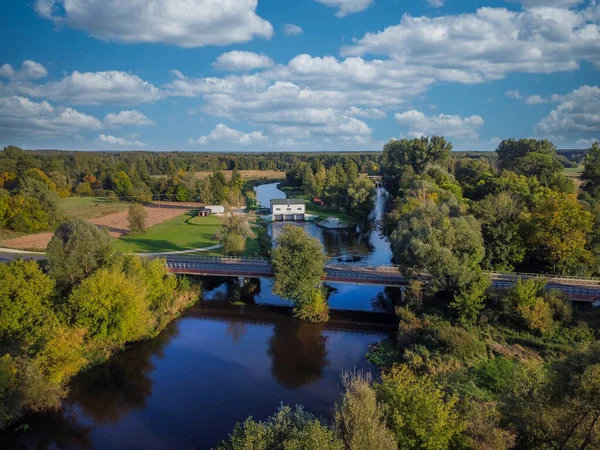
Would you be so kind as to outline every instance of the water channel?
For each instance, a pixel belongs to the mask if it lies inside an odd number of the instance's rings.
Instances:
[[[354,368],[373,369],[364,357],[369,346],[391,335],[393,328],[382,324],[355,325],[340,313],[332,312],[332,320],[324,325],[307,324],[294,320],[268,304],[283,303],[271,294],[269,280],[250,280],[245,286],[235,286],[233,281],[205,279],[205,301],[199,302],[153,340],[132,345],[106,363],[77,376],[71,382],[70,393],[61,410],[31,415],[25,419],[19,431],[0,434],[0,448],[117,449],[208,449],[227,437],[235,424],[251,415],[257,419],[266,419],[281,404],[304,404],[307,410],[319,416],[330,417],[333,406],[340,396],[340,372]],[[312,234],[320,238],[331,257],[361,255],[366,263],[389,263],[389,246],[372,230],[363,234],[324,230],[310,223],[302,223]],[[335,290],[330,299],[331,308],[362,310],[378,310],[376,298],[385,299],[396,295],[381,288],[332,284]],[[267,195],[279,195],[274,184],[258,188],[259,199],[262,203]],[[235,306],[228,302],[241,294],[259,305]],[[379,192],[378,208],[383,208],[383,193]],[[275,236],[281,224],[273,224],[271,231]]]

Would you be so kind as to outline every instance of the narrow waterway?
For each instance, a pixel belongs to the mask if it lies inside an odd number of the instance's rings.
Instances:
[[[389,244],[376,228],[376,223],[383,215],[388,193],[382,188],[378,188],[375,206],[369,217],[369,223],[363,231],[358,228],[350,230],[332,230],[321,228],[311,222],[293,222],[294,225],[304,228],[309,234],[318,238],[331,259],[335,261],[357,259],[359,264],[382,265],[391,264],[392,256]],[[401,297],[398,288],[389,288],[351,284],[327,283],[332,290],[328,301],[331,308],[338,309],[369,311],[392,311],[394,303]],[[245,297],[241,300],[260,304],[287,304],[272,293],[272,280],[268,279],[252,280],[251,288],[243,288],[241,295]],[[277,187],[278,182],[255,187],[258,202],[264,206],[270,205],[270,199],[286,198],[286,194]],[[220,280],[222,284],[216,287],[214,291],[208,294],[208,298],[222,298],[236,294],[236,280]],[[275,240],[285,223],[276,222],[269,225],[269,233]]]
[[[236,422],[245,420],[250,415],[257,419],[264,419],[273,413],[280,404],[304,404],[307,410],[320,416],[330,417],[333,405],[340,397],[340,372],[357,368],[371,369],[364,356],[370,345],[389,335],[387,328],[358,326],[333,321],[325,326],[298,322],[284,315],[255,308],[241,307],[236,311],[223,310],[199,303],[152,341],[134,345],[104,364],[76,377],[71,384],[71,391],[63,410],[28,416],[24,430],[0,436],[4,441],[0,448],[147,449],[207,449],[228,436]]]

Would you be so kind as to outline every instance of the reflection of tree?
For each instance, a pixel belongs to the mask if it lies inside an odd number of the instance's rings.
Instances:
[[[321,379],[323,367],[328,367],[326,343],[327,338],[322,335],[323,324],[312,324],[286,320],[277,322],[274,328],[274,332],[269,344],[269,354],[272,358],[272,373],[281,384],[289,388],[297,388],[308,385]]]
[[[255,297],[259,295],[261,291],[261,283],[260,279],[254,278],[246,278],[244,283],[241,287],[237,278],[229,278],[226,282],[226,292],[218,292],[213,295],[213,300],[233,302],[243,302],[247,304],[256,304]]]
[[[247,327],[246,323],[237,321],[230,321],[226,329],[226,334],[232,337],[233,343],[237,343],[247,332]]]
[[[90,434],[91,428],[80,423],[76,414],[69,407],[57,410],[52,410],[27,416],[24,420],[27,425],[27,432],[11,431],[4,436],[0,436],[3,448],[17,449],[21,448],[50,449],[74,449],[83,450],[92,449],[93,445]]]
[[[76,377],[71,384],[71,392],[67,400],[71,404],[79,406],[85,414],[100,423],[106,423],[117,422],[122,415],[134,410],[140,410],[145,408],[147,399],[152,393],[152,380],[150,376],[155,368],[151,363],[152,357],[163,358],[163,348],[178,334],[178,323],[173,323],[164,330],[160,335],[149,341],[136,344],[115,356],[105,363],[86,372]]]

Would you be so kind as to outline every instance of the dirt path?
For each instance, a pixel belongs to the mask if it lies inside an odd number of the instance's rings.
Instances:
[[[189,203],[184,204],[168,203],[161,203],[161,205],[146,205],[145,208],[148,213],[147,226],[149,227],[163,222],[198,207],[197,204]],[[53,232],[46,232],[44,233],[34,234],[8,240],[0,241],[0,246],[10,248],[32,250],[44,250],[52,237]],[[116,238],[126,234],[129,229],[127,217],[129,211],[125,210],[98,218],[91,219],[90,222],[101,227],[107,227],[111,235]]]

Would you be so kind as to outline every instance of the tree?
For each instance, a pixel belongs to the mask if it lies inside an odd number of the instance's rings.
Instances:
[[[557,158],[555,145],[551,142],[547,140],[523,139],[508,139],[501,142],[496,150],[499,162],[501,168],[513,171],[518,174],[537,177],[541,184],[545,186],[561,185],[565,183],[558,179],[562,176],[562,172],[564,167]]]
[[[135,233],[140,232],[142,233],[146,231],[146,222],[148,217],[148,213],[143,205],[136,203],[132,203],[129,208],[128,213],[128,217],[129,227],[130,231]]]
[[[58,227],[47,248],[47,257],[49,265],[49,273],[58,283],[61,287],[69,288],[78,283],[83,279],[91,274],[98,268],[109,262],[112,253],[111,249],[112,239],[105,229],[100,229],[94,225],[82,219],[76,219],[69,222],[65,222]]]
[[[272,254],[272,263],[275,274],[274,293],[295,303],[297,309],[301,310],[307,304],[314,300],[321,300],[315,293],[319,286],[324,275],[324,266],[326,259],[321,243],[315,238],[309,236],[302,228],[288,224],[284,226],[277,240],[277,245]]]
[[[551,191],[537,203],[529,215],[525,217],[524,234],[527,238],[531,255],[535,258],[535,262],[552,271],[564,274],[571,274],[586,273],[589,266],[592,262],[590,253],[586,248],[588,241],[588,237],[592,230],[593,218],[590,212],[586,211],[573,195],[564,194]]]
[[[435,195],[422,197],[418,196],[410,200],[390,236],[390,240],[395,262],[416,275],[426,272],[431,275],[433,288],[445,291],[459,291],[480,278],[480,264],[484,256],[484,248],[480,225],[474,217],[469,215],[465,216],[452,212],[451,204],[434,202]]]
[[[112,181],[114,187],[114,191],[118,197],[129,196],[133,187],[133,185],[128,175],[123,171],[119,171],[113,176]]]
[[[376,191],[375,185],[372,180],[366,177],[358,177],[351,181],[347,190],[348,200],[347,210],[352,216],[361,219],[366,219],[373,208]]]
[[[600,200],[600,144],[596,141],[589,150],[584,161],[584,170],[580,177],[583,182],[582,189],[597,200]]]
[[[459,316],[459,321],[464,325],[471,325],[476,322],[482,309],[483,309],[487,291],[491,285],[491,279],[488,275],[481,274],[480,278],[476,279],[455,295],[453,300],[449,306],[456,310]]]
[[[238,169],[234,169],[232,173],[232,176],[229,185],[231,188],[236,187],[240,192],[243,188],[244,182],[240,173]]]
[[[378,450],[397,450],[398,446],[394,435],[386,427],[383,405],[377,401],[376,394],[371,384],[370,374],[356,373],[343,373],[342,382],[345,392],[340,403],[335,405],[334,416],[334,426],[337,433],[342,439],[348,450],[361,450],[365,449]]]
[[[115,269],[102,268],[86,278],[77,286],[73,290],[67,299],[65,309],[72,325],[87,328],[90,338],[105,341],[113,345],[119,346],[131,341],[138,340],[147,334],[151,324],[149,309],[144,286],[132,279],[127,278],[123,272]]]
[[[409,167],[416,175],[421,175],[430,164],[434,164],[445,165],[449,159],[452,148],[452,144],[446,141],[443,137],[433,136],[431,139],[427,137],[416,138],[411,140],[404,139],[400,140],[392,140],[385,144],[383,151],[383,165],[384,179],[390,193],[395,194],[398,192],[400,177]]]
[[[34,177],[26,177],[19,182],[19,194],[23,195],[26,199],[33,199],[38,202],[40,206],[43,210],[47,217],[48,223],[47,227],[54,227],[60,220],[62,215],[60,207],[60,199],[56,191],[51,189],[46,182],[40,180]]]
[[[388,425],[395,435],[399,448],[414,448],[429,450],[447,449],[454,437],[464,430],[465,424],[460,418],[456,409],[457,397],[448,395],[441,389],[427,376],[417,376],[405,366],[398,366],[383,374],[381,383],[374,385],[378,400],[384,403],[389,408]]]
[[[220,229],[216,235],[217,240],[223,245],[223,253],[226,255],[239,255],[243,253],[246,247],[246,242],[248,238],[254,238],[255,235],[251,228],[246,215],[231,213],[226,216]]]
[[[52,299],[55,282],[50,277],[43,273],[36,261],[16,260],[7,264],[0,264],[0,318],[0,340],[13,341],[22,340],[30,343],[44,334],[55,319],[52,309]]]
[[[90,183],[85,182],[81,182],[77,187],[75,191],[79,196],[85,197],[89,197],[93,195],[92,189]]]
[[[215,172],[209,176],[210,189],[212,194],[212,199],[214,203],[219,204],[225,200],[226,196],[226,186],[227,184],[225,176],[221,170]]]
[[[344,445],[333,432],[323,425],[312,415],[306,412],[299,406],[292,410],[289,406],[282,405],[276,413],[264,422],[256,422],[250,417],[245,422],[236,424],[233,432],[229,439],[218,446],[217,450],[274,450],[278,449],[295,450],[344,450]]]

